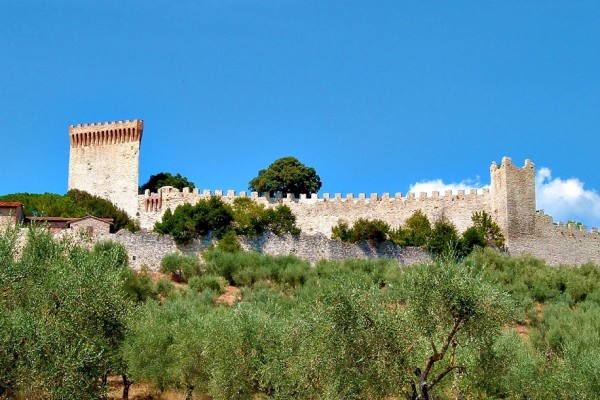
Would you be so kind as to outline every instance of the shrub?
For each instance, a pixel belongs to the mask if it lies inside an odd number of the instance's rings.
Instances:
[[[369,242],[374,245],[378,245],[389,239],[390,228],[388,224],[379,219],[371,220],[359,218],[350,229],[345,221],[341,221],[332,228],[332,239],[340,238],[343,241],[352,243],[363,242]]]
[[[268,224],[267,228],[277,236],[281,236],[287,233],[297,236],[301,233],[300,229],[295,225],[296,221],[296,217],[288,206],[279,204],[277,207],[269,209],[266,212]]]
[[[119,268],[128,267],[128,254],[126,249],[122,244],[111,241],[100,241],[95,244],[93,249],[94,253],[107,257],[114,261],[115,267]]]
[[[224,293],[225,289],[226,283],[225,279],[217,275],[210,274],[208,275],[196,276],[192,277],[189,281],[189,287],[196,292],[200,293],[208,289],[209,289],[215,293],[220,294]]]
[[[435,256],[438,256],[447,253],[452,256],[456,256],[459,243],[459,236],[456,227],[449,220],[442,218],[435,223],[428,241],[426,247],[429,252]]]
[[[212,231],[217,238],[221,238],[226,232],[232,229],[231,224],[233,220],[233,212],[230,206],[224,203],[222,199],[218,196],[211,196],[208,200],[202,199],[193,207],[193,220],[195,224],[195,230],[197,234],[201,236],[207,234]]]
[[[352,242],[352,233],[351,229],[346,221],[340,220],[336,226],[332,227],[332,239],[339,239],[343,242]]]
[[[228,231],[232,229],[231,224],[233,217],[233,212],[230,206],[224,203],[220,197],[213,196],[209,199],[202,199],[195,205],[186,204],[178,206],[173,213],[168,209],[164,214],[161,222],[155,224],[154,230],[159,233],[172,235],[177,244],[187,244],[193,239],[206,234],[213,232],[216,237],[220,238]]]
[[[472,226],[467,229],[463,234],[460,240],[459,248],[462,255],[467,255],[471,253],[475,247],[485,247],[487,243],[485,237],[485,233],[482,229]]]
[[[420,210],[416,210],[405,222],[403,227],[400,227],[391,233],[392,240],[397,244],[401,246],[411,246],[422,247],[426,245],[431,233],[431,225],[429,220],[425,214]]]
[[[123,288],[126,298],[137,303],[141,303],[147,301],[147,300],[156,298],[156,294],[153,283],[150,277],[147,273],[137,273],[130,269],[126,269],[123,275],[124,280],[123,284]]]
[[[209,199],[202,199],[195,205],[185,204],[177,207],[173,213],[170,209],[165,211],[161,222],[155,224],[154,230],[159,233],[172,235],[177,244],[187,244],[195,238],[212,232],[216,238],[221,239],[230,232],[234,231],[238,234],[254,237],[268,230],[279,236],[287,233],[298,235],[301,231],[295,224],[296,218],[289,207],[285,205],[279,205],[274,208],[266,208],[262,205],[257,204],[254,200],[246,198],[239,198],[235,199],[232,207],[227,204],[218,196],[214,196]],[[236,250],[230,234],[226,243],[234,246],[226,251]]]
[[[184,245],[189,243],[190,241],[198,236],[195,227],[192,217],[192,211],[193,207],[189,204],[184,204],[176,208],[174,213],[168,208],[163,215],[161,222],[157,222],[154,227],[155,231],[161,234],[167,234],[171,235],[177,244]]]
[[[179,282],[186,282],[193,276],[200,275],[201,273],[199,258],[194,255],[184,255],[177,253],[173,253],[165,255],[161,261],[159,270],[163,273],[169,273],[172,275],[173,279]]]
[[[279,281],[293,288],[303,286],[310,276],[312,271],[309,266],[305,263],[298,262],[293,264],[289,265],[279,273]]]
[[[250,237],[255,237],[263,233],[266,229],[268,225],[268,218],[265,206],[256,202],[249,198],[238,197],[233,202],[234,229],[236,233]]]
[[[228,231],[218,242],[217,245],[217,249],[221,250],[221,251],[233,253],[241,251],[242,249],[236,234],[232,231]]]
[[[359,218],[354,224],[353,229],[353,240],[356,242],[370,242],[376,245],[382,243],[387,240],[390,229],[389,225],[380,219],[370,220]]]
[[[165,298],[169,297],[175,290],[175,287],[171,281],[165,278],[162,278],[157,282],[156,287],[156,293],[160,295]]]
[[[251,270],[256,268],[259,264],[260,255],[255,252],[247,252],[229,253],[218,250],[212,250],[204,252],[204,258],[206,261],[205,269],[210,273],[222,276],[232,285],[236,283],[236,279],[233,277],[239,277],[237,274],[242,268]]]
[[[485,245],[493,248],[500,249],[504,248],[505,239],[501,232],[500,227],[494,222],[489,214],[484,211],[479,212],[474,212],[472,216],[473,227],[481,231],[485,240]]]
[[[259,264],[260,265],[239,265],[236,269],[232,276],[233,284],[240,286],[251,287],[258,282],[267,280],[270,276],[269,269],[264,266]]]
[[[473,225],[464,232],[457,248],[460,256],[465,256],[471,253],[475,247],[491,247],[497,249],[503,249],[505,240],[498,225],[494,222],[489,214],[484,211],[473,213],[472,218]]]

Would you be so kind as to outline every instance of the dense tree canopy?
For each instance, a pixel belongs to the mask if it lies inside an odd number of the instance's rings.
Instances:
[[[155,192],[159,189],[164,186],[171,186],[180,189],[187,187],[194,190],[195,186],[194,183],[190,181],[185,177],[178,173],[175,176],[168,172],[161,172],[155,175],[151,175],[148,181],[142,185],[139,189],[140,194],[148,189],[152,192]]]
[[[91,215],[100,218],[112,218],[114,222],[114,230],[126,229],[134,231],[139,228],[136,222],[129,218],[126,212],[116,206],[110,201],[77,189],[72,189],[65,195],[61,195],[49,193],[40,194],[24,193],[9,194],[0,197],[0,201],[16,201],[24,204],[24,211],[26,216],[41,216],[56,217],[79,218]]]
[[[314,168],[306,166],[294,157],[285,157],[279,159],[274,162],[266,169],[260,170],[257,177],[253,178],[249,183],[249,189],[261,193],[268,193],[271,197],[277,194],[286,195],[290,193],[297,197],[301,194],[308,194],[317,193],[322,185],[321,179]]]
[[[191,240],[212,232],[217,238],[221,238],[229,231],[239,234],[254,237],[268,230],[277,235],[283,235],[287,233],[298,235],[300,231],[295,224],[296,218],[287,205],[280,204],[274,208],[267,208],[248,198],[239,198],[234,200],[233,207],[225,203],[219,196],[213,196],[208,199],[201,199],[196,205],[186,204],[180,205],[172,212],[169,208],[165,212],[161,221],[156,223],[154,227],[155,231],[162,234],[170,234],[178,244],[188,244]]]
[[[23,203],[25,215],[30,216],[42,216],[65,217],[82,217],[86,215],[84,209],[75,204],[71,198],[62,195],[50,193],[37,194],[33,193],[14,193],[0,196],[0,201],[13,201]]]
[[[66,196],[74,202],[78,207],[84,211],[84,215],[92,215],[101,218],[112,218],[114,222],[114,229],[117,231],[121,229],[127,229],[131,231],[135,231],[139,229],[138,223],[131,219],[126,212],[119,208],[110,201],[77,189],[73,189],[68,192]]]

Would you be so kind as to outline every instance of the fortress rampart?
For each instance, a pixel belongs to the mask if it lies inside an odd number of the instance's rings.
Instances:
[[[434,191],[430,196],[426,193],[408,193],[404,198],[400,192],[392,196],[388,193],[379,194],[373,193],[368,196],[364,193],[359,193],[357,197],[352,193],[342,196],[341,192],[333,195],[326,193],[321,196],[315,194],[308,196],[302,195],[298,198],[289,195],[284,198],[272,198],[261,196],[256,192],[216,191],[205,190],[201,192],[197,189],[191,190],[187,188],[180,190],[170,187],[163,187],[156,193],[147,193],[139,196],[138,203],[140,223],[143,228],[151,229],[155,222],[160,221],[167,208],[173,210],[178,206],[186,203],[195,204],[202,199],[206,199],[214,195],[219,196],[227,203],[232,203],[237,197],[249,197],[269,208],[282,204],[289,206],[296,216],[298,225],[303,232],[310,234],[320,233],[330,237],[332,229],[341,219],[351,224],[360,218],[375,219],[382,219],[394,227],[399,226],[417,210],[422,210],[433,222],[443,217],[450,219],[462,231],[471,226],[472,212],[484,210],[491,211],[491,195],[489,189],[448,191],[442,194]]]
[[[504,157],[500,165],[493,161],[490,170],[490,188],[439,192],[401,195],[401,193],[365,194],[319,194],[270,198],[254,192],[215,191],[184,188],[180,190],[170,187],[160,188],[157,193],[137,194],[139,162],[139,152],[144,124],[141,120],[130,121],[71,126],[69,133],[71,148],[69,170],[69,188],[76,188],[109,199],[139,221],[141,228],[151,230],[156,222],[160,221],[165,211],[187,203],[192,204],[215,195],[230,203],[239,197],[249,197],[269,208],[284,204],[289,206],[297,218],[297,224],[305,235],[323,235],[330,238],[332,227],[342,220],[351,224],[360,218],[383,220],[394,228],[400,226],[417,210],[423,211],[431,221],[447,218],[462,232],[472,225],[473,212],[486,211],[498,223],[505,237],[508,251],[514,255],[531,254],[544,259],[553,264],[569,264],[590,261],[600,263],[600,236],[594,227],[589,233],[586,228],[555,224],[550,216],[536,210],[535,197],[535,165],[527,159],[523,167],[516,167],[509,157]]]

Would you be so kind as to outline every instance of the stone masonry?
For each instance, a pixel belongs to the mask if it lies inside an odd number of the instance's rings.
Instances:
[[[70,143],[69,176],[68,188],[83,190],[91,194],[108,199],[133,217],[137,211],[137,199],[139,175],[139,153],[143,129],[143,120],[126,121],[85,124],[70,127],[69,132]]]
[[[588,232],[586,228],[578,229],[554,223],[552,218],[535,209],[535,166],[527,159],[523,167],[516,167],[509,157],[504,157],[500,165],[493,162],[490,169],[491,184],[489,189],[451,191],[402,195],[398,193],[392,196],[388,193],[367,195],[362,193],[355,195],[328,194],[294,197],[290,195],[284,198],[269,198],[254,192],[215,191],[184,188],[180,190],[170,187],[163,187],[156,193],[137,194],[138,181],[139,153],[143,124],[141,120],[124,122],[84,125],[70,128],[71,150],[69,173],[69,188],[77,188],[111,200],[133,217],[138,219],[142,228],[151,230],[155,223],[161,220],[165,211],[186,203],[194,204],[213,195],[220,196],[226,202],[232,202],[237,197],[249,197],[269,208],[281,204],[288,205],[297,217],[297,224],[304,234],[329,238],[332,227],[342,220],[351,224],[360,218],[381,219],[393,227],[401,225],[417,210],[422,210],[432,222],[446,217],[462,232],[470,226],[472,214],[477,211],[487,211],[503,230],[508,251],[515,255],[532,254],[554,264],[592,262],[600,263],[600,237],[596,228]],[[304,244],[288,242],[280,244],[282,252],[285,247],[304,248]],[[267,244],[270,254],[279,252]],[[303,236],[304,243],[312,242]]]

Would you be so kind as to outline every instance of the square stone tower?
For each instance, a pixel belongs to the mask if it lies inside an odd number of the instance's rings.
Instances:
[[[503,157],[500,167],[494,162],[490,168],[492,196],[492,213],[494,218],[503,231],[506,238],[506,244],[510,252],[511,240],[523,235],[528,235],[534,233],[535,227],[536,204],[535,197],[535,166],[530,160],[525,160],[525,165],[521,168],[515,166],[510,157]]]
[[[94,195],[107,199],[126,212],[132,217],[136,216],[138,206],[137,199],[139,180],[139,154],[143,130],[143,121],[136,119],[132,121],[125,121],[73,125],[69,127],[70,148],[68,188],[82,190]]]

